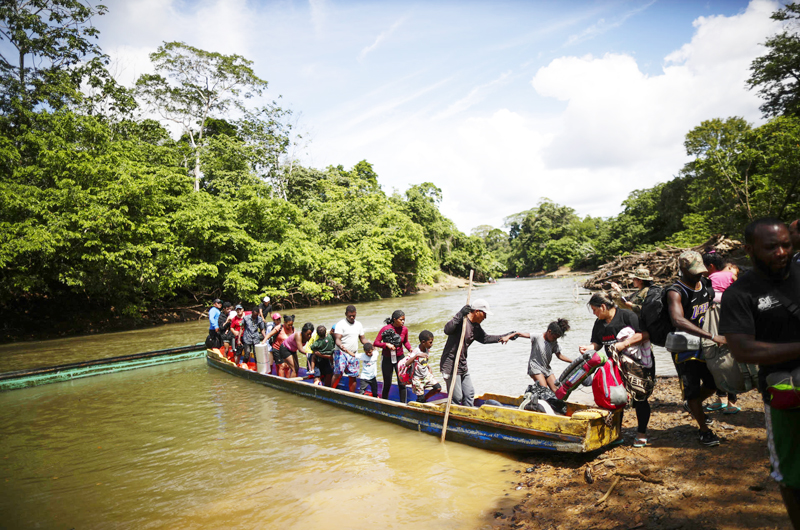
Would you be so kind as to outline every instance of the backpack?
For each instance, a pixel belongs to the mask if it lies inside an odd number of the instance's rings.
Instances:
[[[415,366],[416,360],[410,363],[403,361],[407,360],[404,358],[397,363],[397,367],[398,383],[403,385],[407,385],[411,384]]]
[[[613,359],[609,358],[595,373],[592,386],[595,403],[600,407],[607,410],[616,410],[624,407],[628,401],[628,395],[618,368]]]
[[[667,290],[662,286],[652,285],[649,288],[641,309],[641,326],[650,334],[650,343],[660,346],[665,346],[667,335],[675,329],[671,321],[667,305]]]
[[[667,335],[675,330],[669,315],[667,296],[668,291],[673,290],[687,292],[683,286],[677,282],[666,288],[654,285],[650,287],[642,305],[641,314],[641,322],[642,326],[650,335],[650,342],[661,347],[665,347]],[[708,291],[710,300],[714,299],[714,291],[710,282],[705,278],[701,278],[701,285]]]

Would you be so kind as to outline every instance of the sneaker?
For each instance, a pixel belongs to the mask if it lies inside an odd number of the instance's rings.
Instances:
[[[720,444],[720,439],[710,430],[705,431],[700,431],[699,439],[700,443],[706,446],[716,446]]]
[[[692,414],[688,404],[688,401],[684,401],[682,405],[685,412]]]

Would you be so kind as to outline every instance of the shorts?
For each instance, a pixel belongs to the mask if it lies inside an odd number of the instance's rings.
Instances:
[[[315,375],[321,376],[325,376],[330,375],[334,373],[333,367],[330,360],[322,358],[317,357],[315,360]]]
[[[783,486],[796,490],[800,490],[800,453],[797,449],[800,445],[800,409],[787,409],[781,410],[773,408],[765,403],[765,409],[767,440],[772,469],[771,476]]]
[[[364,395],[368,387],[373,397],[378,397],[378,383],[376,377],[371,379],[359,379],[359,394]]]
[[[274,361],[278,364],[284,363],[286,359],[293,356],[295,352],[293,352],[287,348],[284,344],[281,344],[278,350],[274,354]]]
[[[715,391],[716,386],[712,375],[704,361],[700,361],[693,359],[681,362],[675,362],[675,365],[679,378],[684,400],[691,400],[700,398],[701,394],[703,388]],[[677,355],[672,353],[674,362]]]
[[[358,377],[359,369],[359,361],[355,356],[351,356],[336,349],[334,353],[333,374],[349,377]]]
[[[441,390],[441,386],[429,371],[428,371],[427,375],[422,378],[413,377],[411,382],[412,388],[414,393],[419,396],[424,394],[426,390],[430,390],[438,386]]]

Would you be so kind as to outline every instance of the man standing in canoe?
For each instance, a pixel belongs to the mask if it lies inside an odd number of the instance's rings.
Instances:
[[[474,390],[468,370],[467,357],[469,345],[476,341],[484,344],[505,343],[516,335],[512,332],[505,335],[487,335],[480,325],[487,317],[492,314],[486,301],[482,299],[478,299],[471,305],[464,306],[444,327],[444,332],[448,337],[442,355],[440,363],[440,371],[449,391],[451,384],[455,381],[455,387],[453,391],[453,403],[470,407],[474,406]],[[464,325],[466,329],[457,374],[453,375],[453,367]]]

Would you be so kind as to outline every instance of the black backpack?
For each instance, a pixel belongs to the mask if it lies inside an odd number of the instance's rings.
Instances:
[[[662,286],[652,285],[649,288],[641,309],[641,326],[650,334],[650,343],[664,347],[667,335],[675,329],[671,321],[669,314],[667,300],[667,289]]]
[[[676,287],[680,290],[686,292],[686,288],[682,287],[681,284],[677,282],[671,286],[666,288],[656,285],[650,286],[648,292],[642,305],[640,322],[642,326],[650,335],[650,342],[661,347],[665,346],[667,335],[675,330],[669,315],[667,297],[667,293],[670,287]],[[714,299],[714,292],[710,282],[705,278],[701,278],[701,285],[708,291],[710,300]]]

